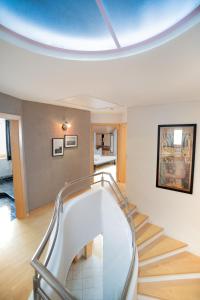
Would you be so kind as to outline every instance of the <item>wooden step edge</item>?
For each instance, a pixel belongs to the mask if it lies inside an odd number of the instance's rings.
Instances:
[[[138,292],[137,297],[138,295],[137,300],[166,300],[166,298],[158,298],[154,296],[150,296],[146,293],[144,293]]]
[[[148,225],[153,225],[153,224],[148,223],[144,225],[141,229],[142,232],[140,236],[136,238],[136,242],[138,249],[138,251],[142,249],[154,241],[158,238],[164,233],[164,229],[161,227],[154,225],[158,228],[156,232],[149,234],[149,235],[145,240],[138,244],[138,242],[137,242],[142,235],[145,234],[146,231],[151,230],[148,227]],[[139,233],[138,231],[137,233]],[[144,247],[141,247],[142,246]]]
[[[136,212],[132,217],[132,222],[134,226],[135,230],[139,230],[137,229],[144,223],[146,223],[149,218],[149,216],[142,214],[138,212]]]
[[[175,274],[158,275],[138,276],[138,283],[147,283],[156,282],[173,281],[171,282],[178,280],[191,280],[200,279],[200,273],[173,273]]]
[[[152,277],[177,275],[186,274],[184,275],[191,274],[200,274],[200,257],[189,252],[185,251],[183,252],[178,254],[158,261],[154,263],[139,268],[139,276],[142,277]]]
[[[184,280],[176,280],[170,281],[154,282],[142,283],[138,283],[137,287],[138,295],[138,300],[147,300],[149,296],[150,298],[148,299],[172,300],[179,300],[183,299],[192,300],[199,300],[200,298],[200,280],[198,279],[188,279]],[[189,294],[187,292],[188,297],[187,298],[185,294],[186,290]],[[147,297],[146,299],[144,298]]]
[[[147,294],[138,293],[137,296],[137,300],[163,300],[160,298],[158,298],[146,295]]]
[[[142,250],[139,251],[139,260],[141,263],[146,261],[149,260],[166,255],[167,257],[168,253],[170,255],[173,253],[177,253],[175,252],[181,250],[181,252],[186,249],[187,246],[188,248],[188,244],[185,243],[177,240],[165,235],[163,235],[158,239],[142,249]],[[152,250],[155,253],[150,254]],[[159,245],[161,245],[161,247],[159,250]],[[168,246],[169,244],[170,242],[170,246]],[[143,256],[143,258],[140,257]],[[155,249],[158,248],[157,250]]]
[[[157,239],[161,236],[163,235],[164,231],[165,230],[163,230],[159,232],[152,237],[146,240],[139,245],[137,245],[138,252],[139,251],[143,249],[143,248],[147,246],[151,243]]]
[[[163,235],[164,231],[165,230],[161,231],[156,234],[152,237],[148,239],[143,242],[138,246],[137,244],[137,247],[138,251],[143,249],[143,248],[147,246],[157,239],[161,236]]]
[[[135,210],[136,209],[136,205],[134,203],[128,202],[127,207],[131,210]]]
[[[131,217],[136,211],[137,208],[136,205],[132,204],[132,207],[131,208],[126,206],[126,207],[122,209],[123,211],[126,215],[127,216]]]
[[[137,227],[136,229],[135,227],[135,231],[138,232],[144,225],[148,223],[149,219],[149,217],[147,218],[138,226]]]
[[[160,298],[156,298],[154,297],[155,298],[152,297],[140,294],[137,294],[137,300],[157,300]]]
[[[142,260],[139,259],[139,265],[140,267],[145,266],[149,264],[151,264],[159,261],[176,255],[177,254],[181,253],[186,250],[187,250],[188,245],[186,243],[186,246],[179,247],[179,249],[172,250],[162,254],[162,255],[153,256],[150,258],[146,258]]]
[[[184,243],[180,244],[179,246],[177,246],[170,250],[171,249],[166,249],[165,251],[161,251],[163,252],[159,255],[156,254],[151,256],[152,257],[147,258],[149,257],[141,259],[140,260],[140,256],[139,255],[139,259],[141,262],[155,257],[170,253],[171,252],[173,252],[180,249],[183,249],[189,246],[187,245],[189,244]],[[149,248],[151,247],[151,244],[149,245],[141,251],[140,252],[142,252],[150,250]],[[153,244],[155,243],[152,243],[152,249],[154,246]],[[142,253],[138,253],[140,254]],[[158,242],[159,244],[159,241]]]

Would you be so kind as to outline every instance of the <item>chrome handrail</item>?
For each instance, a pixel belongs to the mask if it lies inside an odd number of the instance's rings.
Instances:
[[[41,279],[45,281],[60,297],[63,300],[76,300],[76,298],[72,295],[68,289],[64,287],[54,275],[47,269],[48,263],[51,257],[58,234],[59,228],[60,218],[60,214],[63,210],[63,195],[66,190],[70,187],[78,183],[93,179],[97,176],[101,175],[101,179],[97,181],[90,182],[89,186],[90,185],[100,183],[104,186],[104,182],[108,183],[111,188],[115,194],[119,201],[118,203],[121,208],[125,208],[128,204],[128,199],[124,196],[116,182],[111,174],[107,172],[99,172],[72,181],[68,183],[65,183],[64,187],[61,189],[56,198],[53,214],[49,225],[45,235],[42,240],[33,257],[31,261],[31,265],[35,270],[35,274],[33,278],[33,292],[34,300],[45,299],[43,300],[48,300],[50,299],[41,286]],[[131,262],[126,280],[123,291],[121,299],[125,299],[127,294],[132,274],[134,267],[135,256],[136,252],[135,231],[133,223],[131,220],[130,214],[125,214],[128,222],[132,233],[132,242],[133,252]],[[54,235],[52,243],[50,249],[46,258],[43,264],[39,261],[42,254],[50,238],[54,229]],[[68,192],[64,198],[68,197],[73,192]],[[105,179],[104,176],[105,175],[109,177],[110,181]]]

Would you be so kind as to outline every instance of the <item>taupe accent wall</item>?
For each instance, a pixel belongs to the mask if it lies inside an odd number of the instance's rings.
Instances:
[[[0,93],[0,113],[12,114],[17,115],[21,115],[22,113],[22,101],[18,99],[5,94]]]
[[[22,132],[23,138],[27,196],[28,208],[31,210],[51,201],[54,201],[59,190],[67,180],[69,181],[89,174],[90,170],[90,112],[86,111],[51,105],[19,100],[0,93],[0,112],[21,115],[23,128]],[[78,147],[71,149],[64,149],[64,157],[52,157],[52,137],[62,138],[67,133],[62,130],[61,126],[64,120],[69,121],[72,125],[67,134],[73,134],[78,135]]]

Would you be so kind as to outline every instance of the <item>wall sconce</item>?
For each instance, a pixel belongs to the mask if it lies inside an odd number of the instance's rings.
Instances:
[[[66,131],[67,129],[71,127],[71,124],[69,122],[65,121],[62,125],[62,129]]]

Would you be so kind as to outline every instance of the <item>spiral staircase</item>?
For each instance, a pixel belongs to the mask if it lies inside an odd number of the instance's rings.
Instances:
[[[191,253],[192,252],[187,251],[188,245],[185,243],[172,238],[168,236],[164,233],[164,229],[151,223],[148,216],[138,212],[134,204],[129,204],[129,208],[132,212],[132,220],[135,226],[136,234],[136,242],[138,251],[139,261],[138,286],[138,300],[158,299],[167,300],[200,300],[200,257]]]
[[[109,173],[102,172],[67,184],[59,193],[55,205],[54,214],[46,234],[32,260],[32,265],[35,270],[35,275],[33,279],[33,293],[30,299],[38,300],[43,299],[63,299],[73,300],[78,299],[64,285],[66,275],[73,260],[75,253],[101,232],[105,239],[105,257],[103,290],[105,289],[102,299],[141,300],[155,299],[170,300],[200,300],[200,257],[189,252],[187,244],[165,235],[163,228],[151,223],[148,216],[137,211],[137,207],[125,197],[112,177]],[[88,181],[101,174],[101,179],[91,184],[100,184],[101,188],[83,194],[83,196],[75,198],[65,205],[63,201],[64,197],[63,193],[75,184],[79,183],[82,179]],[[39,261],[49,241],[49,245],[44,263]],[[104,183],[108,184],[111,194],[104,187]]]

